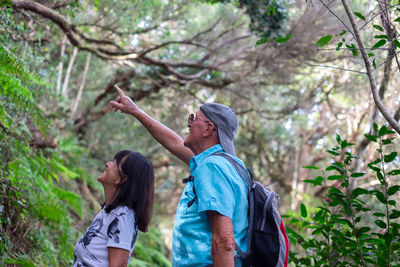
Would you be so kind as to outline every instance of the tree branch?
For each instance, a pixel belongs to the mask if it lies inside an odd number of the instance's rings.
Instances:
[[[345,9],[346,13],[350,20],[354,33],[357,42],[361,52],[365,65],[367,71],[370,84],[370,89],[371,89],[374,101],[380,111],[384,117],[398,134],[400,134],[400,124],[396,121],[394,119],[389,113],[384,105],[381,100],[378,93],[377,88],[375,76],[370,58],[369,58],[367,53],[363,42],[361,38],[360,33],[357,27],[354,17],[347,0],[342,0],[343,5]]]

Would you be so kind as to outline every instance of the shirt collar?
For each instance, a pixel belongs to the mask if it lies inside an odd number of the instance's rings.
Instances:
[[[192,172],[202,160],[203,159],[208,156],[215,153],[219,152],[223,152],[223,147],[219,144],[213,146],[199,154],[192,157],[190,161],[190,165]]]

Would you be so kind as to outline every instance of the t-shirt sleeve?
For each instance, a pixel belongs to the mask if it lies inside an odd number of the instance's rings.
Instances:
[[[207,218],[206,211],[212,210],[217,212],[232,219],[235,205],[234,189],[230,177],[227,177],[222,166],[213,162],[207,162],[201,168],[201,170],[194,180],[196,193],[198,198],[198,213],[203,218]]]
[[[121,248],[126,250],[131,251],[133,247],[136,240],[137,233],[137,229],[133,212],[128,209],[118,209],[118,208],[110,212],[110,214],[108,222],[108,226],[106,234],[108,239],[107,243],[107,247]]]

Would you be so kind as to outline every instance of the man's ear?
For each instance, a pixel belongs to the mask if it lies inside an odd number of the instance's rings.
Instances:
[[[203,134],[204,137],[212,135],[214,131],[214,125],[210,123],[209,123],[206,128],[206,129]]]

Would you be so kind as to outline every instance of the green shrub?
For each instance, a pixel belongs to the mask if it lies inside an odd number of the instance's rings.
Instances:
[[[398,163],[398,153],[390,150],[397,146],[393,144],[395,139],[389,136],[395,132],[382,125],[380,129],[374,124],[376,135],[365,135],[368,140],[377,144],[377,159],[371,162],[367,166],[371,174],[351,170],[352,163],[359,158],[352,154],[351,147],[355,144],[349,143],[337,136],[337,146],[328,151],[334,158],[333,163],[324,170],[314,179],[304,181],[322,190],[325,194],[321,205],[315,207],[315,213],[309,214],[305,205],[301,204],[301,215],[287,216],[289,238],[295,247],[290,254],[290,261],[297,266],[400,266],[400,226],[399,222],[400,212],[398,202],[398,193],[400,186],[393,183],[394,177],[400,174],[400,170],[395,168]],[[362,187],[359,181],[369,175],[376,178],[377,186]],[[310,169],[320,169],[315,166],[304,166]],[[333,185],[331,181],[336,181]]]

